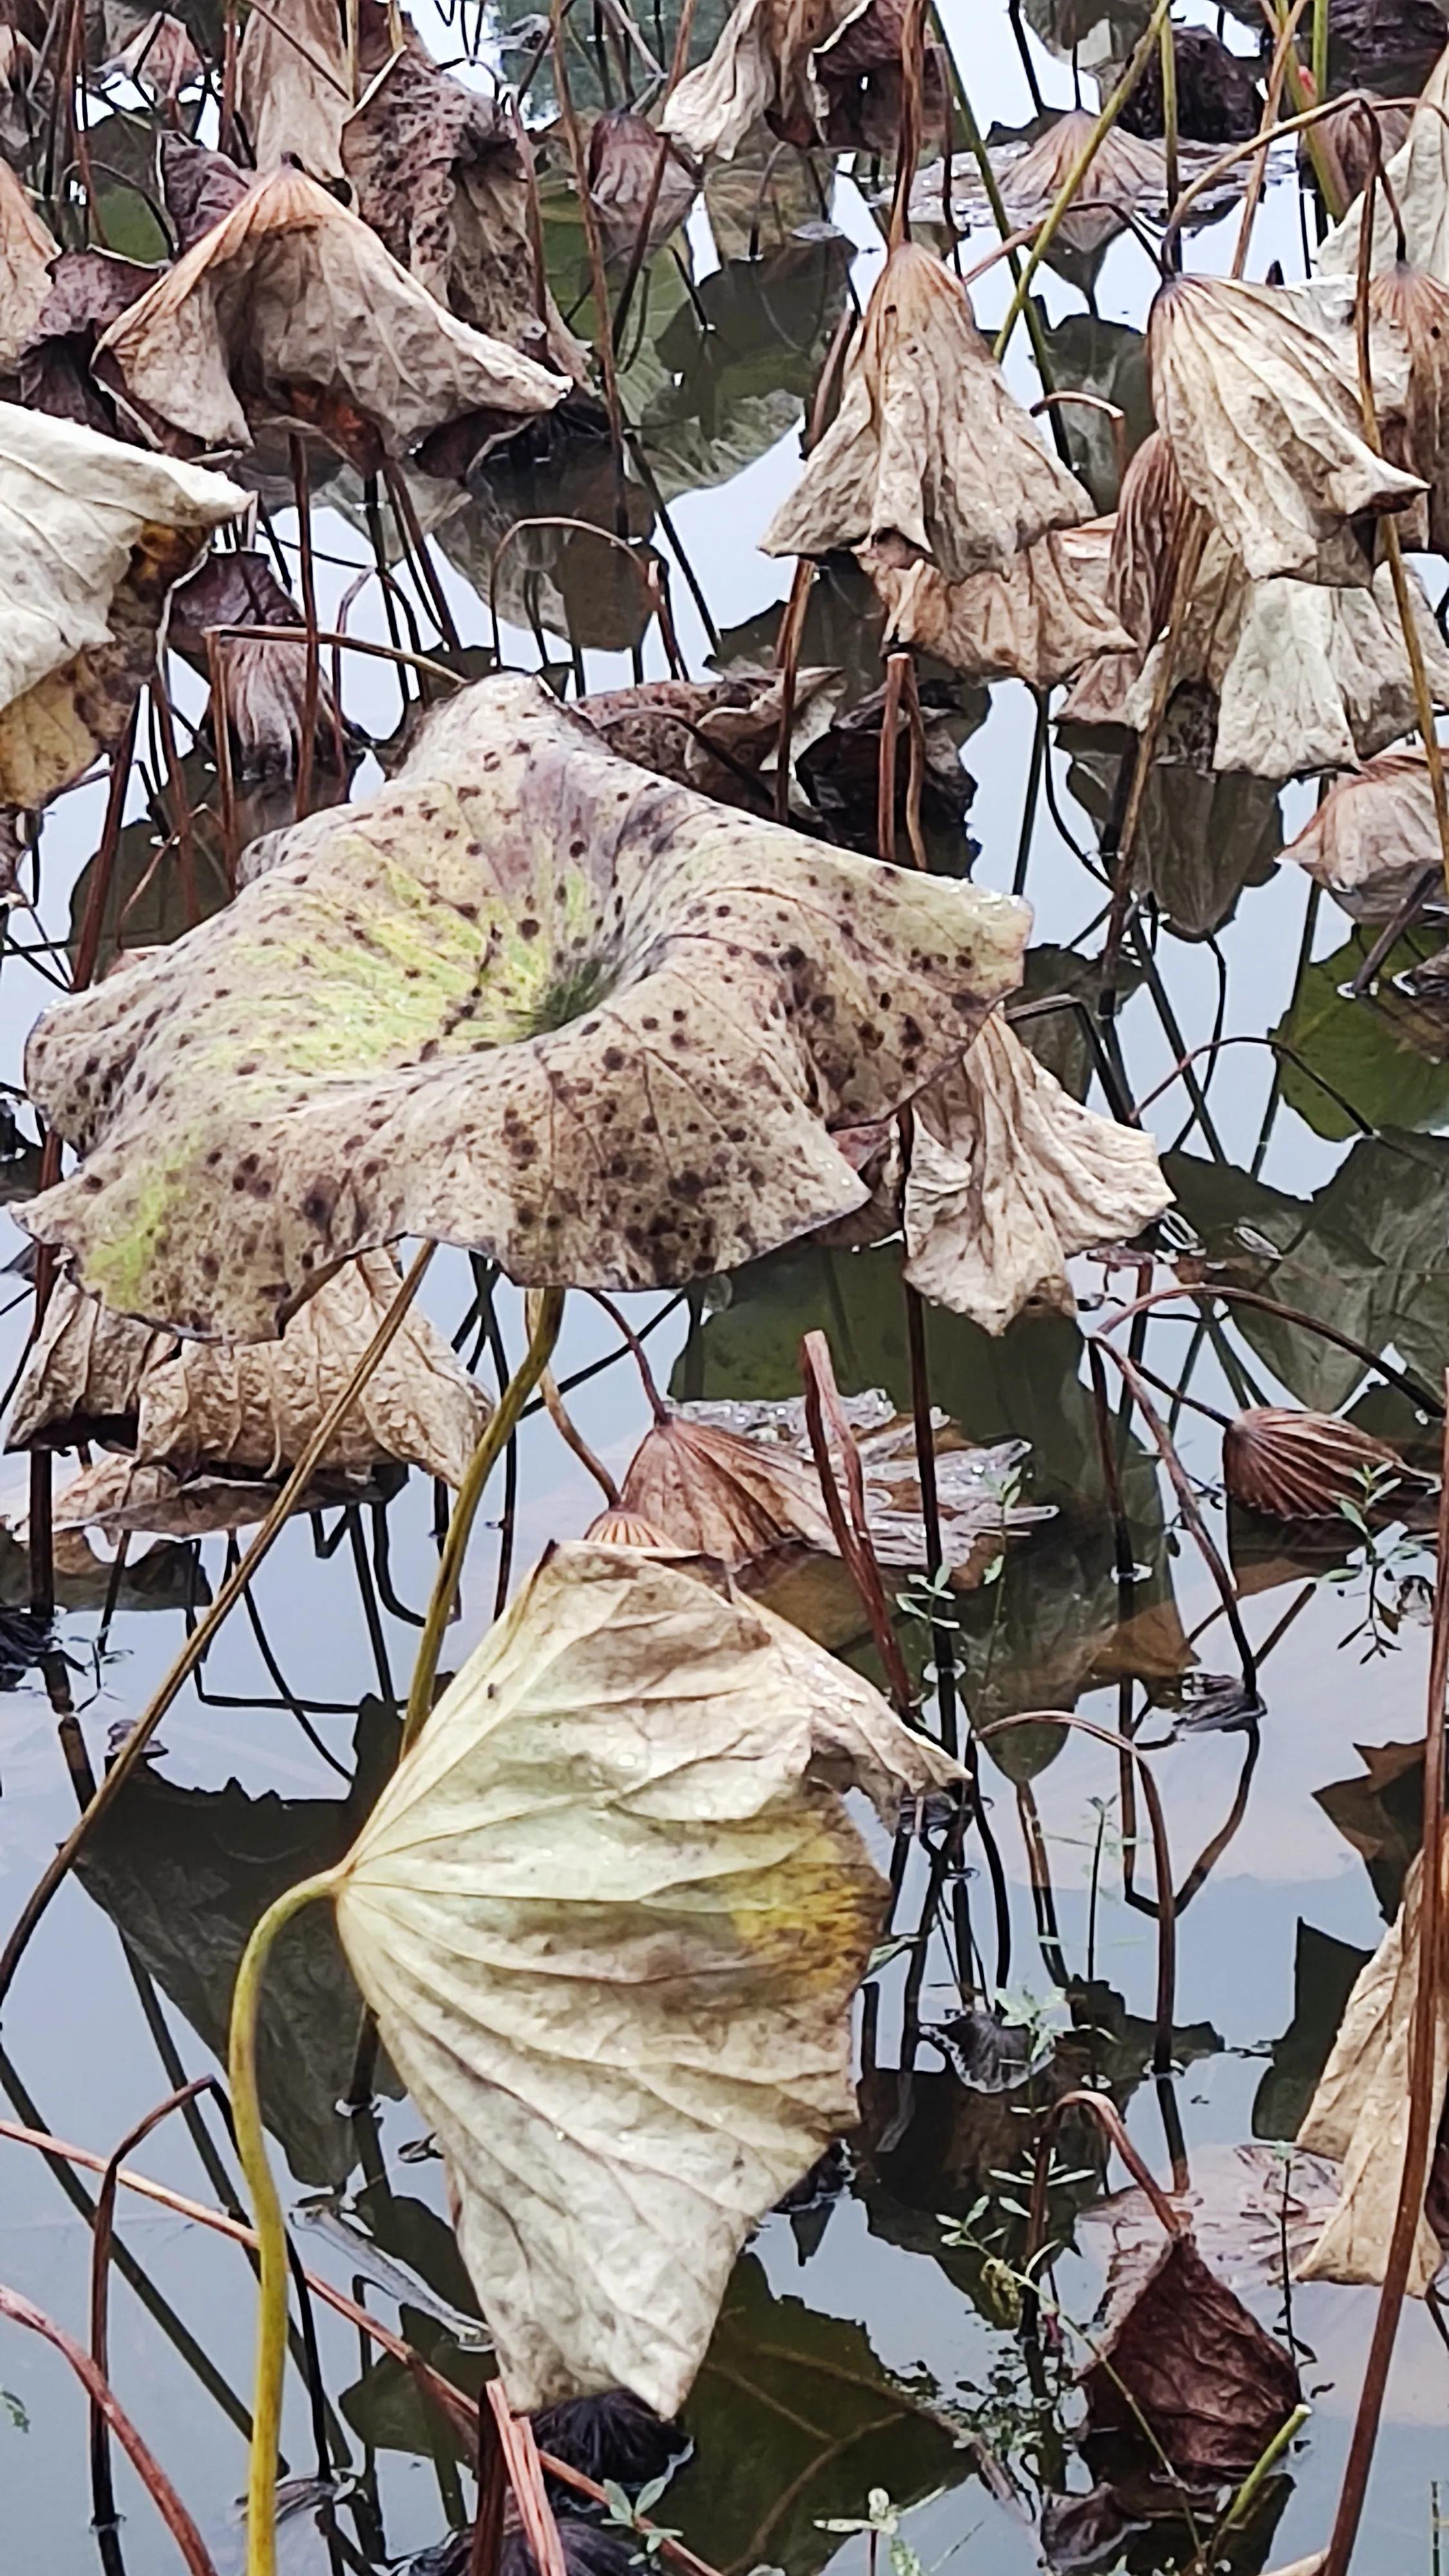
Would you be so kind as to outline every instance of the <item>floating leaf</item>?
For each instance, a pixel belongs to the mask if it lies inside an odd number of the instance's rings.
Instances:
[[[925,1295],[999,1334],[1028,1303],[1075,1311],[1064,1263],[1071,1254],[1131,1237],[1172,1202],[1152,1140],[1143,1132],[1082,1108],[1025,1049],[999,1014],[989,1019],[969,1054],[916,1101],[913,1149],[903,1205],[909,1279]]]
[[[103,338],[97,367],[155,430],[209,448],[250,448],[255,428],[271,423],[315,428],[369,473],[384,454],[402,454],[430,431],[469,415],[489,414],[478,435],[486,447],[557,404],[568,382],[456,319],[395,261],[368,225],[302,172],[283,167],[260,179]]]
[[[1144,2425],[1153,2448],[1177,2473],[1215,2480],[1240,2476],[1253,2467],[1299,2403],[1298,2377],[1288,2353],[1270,2337],[1203,2259],[1189,2234],[1167,2238],[1144,2281],[1132,2285],[1129,2305],[1109,2320],[1082,2381],[1091,2432],[1142,2440]]]
[[[925,560],[953,583],[1002,565],[1050,531],[1091,517],[1090,496],[1045,449],[979,334],[965,290],[937,259],[907,242],[891,253],[878,277],[846,369],[839,413],[806,463],[802,478],[760,539],[765,553],[817,555],[866,545],[899,570]]]
[[[816,1784],[820,1757],[871,1786],[923,1787],[952,1768],[898,1725],[876,1695],[793,1633],[789,1648],[749,1609],[662,1560],[577,1543],[554,1550],[451,1686],[354,1847],[336,1901],[342,1940],[394,2060],[449,2156],[461,2243],[515,2407],[623,2384],[668,2416],[691,2387],[743,2234],[850,2121],[848,2008],[880,1927],[885,1891],[834,1789]]]
[[[245,494],[220,476],[141,452],[72,423],[0,404],[0,519],[6,539],[0,573],[0,803],[37,808],[84,772],[98,752],[120,740],[139,689],[154,665],[157,630],[172,583],[189,569],[205,533],[246,508]]]
[[[1008,899],[837,853],[620,763],[535,680],[513,675],[478,683],[433,716],[395,783],[367,803],[308,820],[284,855],[216,920],[45,1019],[31,1039],[27,1078],[52,1124],[86,1151],[85,1168],[26,1210],[33,1230],[78,1252],[83,1281],[112,1305],[190,1331],[264,1337],[342,1257],[413,1232],[490,1249],[517,1280],[633,1287],[721,1270],[863,1203],[868,1193],[829,1132],[881,1118],[953,1060],[1018,967],[1026,918]]]

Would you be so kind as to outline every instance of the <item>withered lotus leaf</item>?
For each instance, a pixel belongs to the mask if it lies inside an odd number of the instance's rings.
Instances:
[[[1424,484],[1375,453],[1364,440],[1356,379],[1351,371],[1352,343],[1317,325],[1302,292],[1186,274],[1164,283],[1150,309],[1148,344],[1154,410],[1188,495],[1206,513],[1253,580],[1292,575],[1341,585],[1369,581],[1370,567],[1350,523],[1368,514],[1400,512],[1422,495]]]
[[[1373,921],[1391,919],[1427,870],[1443,867],[1426,758],[1421,747],[1382,753],[1335,783],[1296,838],[1281,855],[1282,863],[1301,867],[1355,918]]]
[[[341,129],[341,158],[357,192],[358,210],[395,258],[438,302],[474,329],[520,350],[575,381],[586,374],[589,353],[565,324],[544,284],[541,307],[529,226],[526,137],[497,100],[478,93],[441,69],[414,38],[379,73]]]
[[[1394,2229],[1406,2147],[1411,2096],[1409,2072],[1420,1957],[1423,1857],[1416,1855],[1407,1874],[1403,1901],[1393,1924],[1353,1987],[1335,2043],[1299,2132],[1298,2144],[1309,2152],[1337,2159],[1343,2166],[1340,2200],[1310,2253],[1296,2268],[1299,2279],[1381,2284]],[[1436,1966],[1430,2137],[1438,2134],[1449,2066],[1449,1993],[1441,1966]],[[1443,2250],[1427,2216],[1421,2210],[1407,2285],[1409,2296],[1421,2296],[1442,2267]]]
[[[287,0],[286,11],[250,10],[237,57],[237,104],[257,168],[266,171],[292,159],[321,181],[343,176],[340,136],[352,99],[347,54],[342,41],[342,19],[335,0]]]
[[[654,681],[590,695],[579,702],[579,709],[613,751],[643,767],[720,800],[760,813],[774,792],[766,782],[775,773],[784,700],[781,672],[745,672],[708,682]],[[842,670],[825,666],[796,670],[789,750],[790,764],[828,730],[846,680]]]
[[[191,568],[207,532],[246,509],[246,495],[219,475],[139,451],[79,424],[0,404],[0,805],[37,808],[84,772],[96,755],[119,740],[139,688],[154,666],[157,631],[170,587]]]
[[[0,158],[0,376],[14,376],[22,353],[33,337],[51,286],[49,262],[57,256],[58,246],[7,162]]]
[[[1048,453],[976,328],[968,295],[942,263],[915,243],[904,243],[890,254],[874,287],[845,375],[839,412],[760,541],[765,553],[815,555],[866,546],[900,570],[923,560],[955,584],[1004,564],[1050,531],[1090,519],[1093,505],[1083,487]]]
[[[1133,1236],[1172,1202],[1151,1137],[1080,1106],[1022,1044],[998,1013],[991,1016],[970,1051],[916,1099],[911,1162],[903,1198],[908,1279],[925,1296],[999,1334],[1027,1304],[1076,1311],[1065,1263],[1069,1255]]]
[[[1235,2477],[1253,2467],[1299,2403],[1299,2383],[1292,2359],[1202,2258],[1188,2233],[1167,2238],[1156,2262],[1119,2317],[1111,2318],[1082,2381],[1091,2432],[1142,2439],[1143,2425],[1173,2470],[1183,2475],[1215,2479]]]
[[[1406,541],[1441,552],[1449,545],[1449,287],[1426,271],[1397,263],[1369,282],[1369,309],[1374,321],[1399,333],[1408,358],[1407,398],[1401,419],[1385,426],[1385,445],[1397,463],[1423,477],[1429,487],[1426,509],[1414,513],[1425,523],[1409,530]]]
[[[660,126],[697,160],[731,160],[762,116],[782,138],[806,147],[816,139],[826,103],[812,70],[813,51],[860,5],[860,0],[737,0],[709,57],[681,79],[661,113]]]
[[[698,177],[679,149],[635,110],[615,107],[598,116],[589,132],[587,169],[591,198],[599,214],[606,247],[614,253],[631,253],[653,195],[647,246],[659,247],[688,215],[699,189]],[[656,176],[661,148],[665,157],[656,190]]]
[[[1223,1438],[1224,1483],[1231,1497],[1246,1507],[1279,1520],[1327,1520],[1341,1517],[1345,1500],[1363,1509],[1366,1477],[1391,1472],[1401,1486],[1424,1482],[1388,1445],[1351,1424],[1325,1414],[1272,1407],[1246,1409],[1226,1428]]]
[[[64,1277],[57,1283],[13,1399],[7,1446],[72,1446],[84,1438],[124,1438],[137,1464],[167,1466],[179,1474],[243,1472],[274,1479],[287,1474],[346,1383],[396,1295],[399,1274],[390,1255],[375,1251],[340,1267],[273,1342],[235,1347],[178,1340],[110,1312]],[[412,1310],[319,1464],[319,1472],[363,1477],[383,1462],[414,1465],[456,1488],[488,1417],[489,1403],[428,1319]]]
[[[1447,50],[1433,69],[1412,114],[1406,140],[1385,164],[1385,175],[1403,221],[1406,251],[1410,263],[1449,284],[1449,121],[1449,54]],[[1324,275],[1353,279],[1358,272],[1364,205],[1360,197],[1318,249],[1317,266]],[[1375,274],[1392,266],[1397,259],[1398,236],[1385,189],[1376,189],[1371,266]]]
[[[1103,140],[1058,229],[1058,238],[1070,249],[1089,255],[1126,229],[1129,217],[1141,207],[1161,208],[1166,194],[1166,158],[1161,144],[1132,135],[1118,125]],[[1073,108],[1054,120],[1001,175],[1002,196],[1014,229],[1046,219],[1097,123],[1087,108]]]
[[[475,684],[433,715],[393,784],[363,803],[309,819],[225,912],[44,1019],[30,1039],[26,1078],[48,1121],[86,1156],[83,1168],[25,1208],[32,1231],[73,1251],[83,1283],[115,1307],[204,1336],[264,1338],[341,1258],[411,1233],[488,1250],[517,1281],[630,1288],[697,1277],[756,1256],[863,1203],[868,1192],[831,1133],[884,1118],[953,1062],[1019,972],[1027,914],[1009,898],[846,854],[731,810],[619,761],[535,679],[504,674]]]
[[[358,1837],[336,1901],[340,1937],[389,2053],[447,2157],[462,2249],[515,2409],[622,2384],[669,2417],[689,2392],[743,2235],[856,2116],[850,2077],[849,2007],[880,1927],[887,1893],[833,1784],[854,1777],[890,1812],[901,1794],[956,1774],[853,1673],[705,1579],[654,1555],[582,1542],[555,1548],[452,1684]]]
[[[220,658],[234,769],[241,779],[295,777],[303,738],[306,694],[306,656],[301,611],[277,580],[265,556],[246,548],[212,554],[173,597],[167,640],[207,668],[206,632],[213,627],[296,626],[297,641],[232,634],[225,639]],[[318,769],[340,772],[347,768],[348,740],[331,684],[324,671],[317,689],[313,754]],[[217,709],[209,698],[208,717],[214,731]]]
[[[784,1449],[763,1445],[682,1412],[662,1412],[631,1460],[620,1494],[620,1509],[659,1529],[669,1544],[712,1558],[734,1571],[784,1546],[801,1543],[829,1552],[835,1545],[815,1466]]]
[[[145,20],[105,69],[129,76],[156,101],[176,101],[183,89],[203,76],[203,65],[184,22],[170,13],[158,12]]]
[[[1111,528],[1102,522],[1052,532],[996,570],[983,572],[962,583],[949,583],[930,565],[918,562],[903,572],[867,558],[875,585],[888,610],[887,641],[920,646],[969,679],[1017,677],[1036,689],[1052,688],[1073,676],[1098,654],[1130,651],[1132,641],[1107,602],[1107,582]]]
[[[254,178],[225,155],[168,129],[159,136],[158,164],[163,198],[180,252],[187,251],[247,194]]]
[[[283,167],[262,178],[103,336],[97,367],[153,430],[210,448],[248,448],[254,425],[270,422],[317,428],[369,471],[381,453],[401,454],[431,430],[467,414],[492,415],[484,445],[512,434],[524,420],[551,410],[567,390],[567,380],[461,322],[399,265],[370,227],[304,173]]]
[[[1106,597],[1124,629],[1139,646],[1151,646],[1170,616],[1175,570],[1193,513],[1169,444],[1161,430],[1153,430],[1136,451],[1123,478],[1111,540]]]

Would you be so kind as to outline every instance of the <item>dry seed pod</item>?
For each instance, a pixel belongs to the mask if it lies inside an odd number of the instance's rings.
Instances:
[[[1340,1517],[1344,1501],[1361,1502],[1365,1477],[1389,1469],[1401,1480],[1424,1482],[1388,1445],[1333,1416],[1274,1407],[1245,1410],[1223,1433],[1223,1479],[1229,1496],[1250,1510],[1278,1520],[1328,1520]]]

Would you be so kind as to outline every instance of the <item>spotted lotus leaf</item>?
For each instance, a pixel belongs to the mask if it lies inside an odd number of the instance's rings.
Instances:
[[[85,1157],[82,1168],[26,1208],[31,1231],[72,1251],[83,1283],[113,1308],[205,1336],[264,1338],[348,1255],[412,1234],[463,1244],[496,1257],[515,1281],[633,1288],[681,1282],[755,1257],[858,1206],[868,1193],[834,1135],[887,1116],[963,1053],[992,1003],[1017,982],[1028,913],[1011,899],[855,856],[729,809],[619,759],[534,679],[507,674],[475,684],[433,717],[394,783],[368,801],[309,819],[223,913],[46,1016],[29,1040],[26,1080],[47,1121]]]

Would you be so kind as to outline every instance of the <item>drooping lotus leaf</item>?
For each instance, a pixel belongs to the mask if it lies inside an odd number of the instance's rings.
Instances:
[[[803,147],[816,140],[825,101],[813,74],[812,53],[851,12],[850,0],[737,0],[708,59],[686,74],[674,90],[661,115],[660,127],[699,161],[732,159],[760,116],[767,116],[773,132]]]
[[[318,180],[329,181],[344,175],[339,139],[352,96],[341,18],[334,0],[287,0],[285,22],[273,11],[249,11],[237,59],[237,104],[258,169],[272,169],[290,157]]]
[[[457,319],[400,266],[369,226],[303,172],[281,167],[258,180],[103,337],[96,366],[155,432],[208,448],[249,447],[256,426],[316,427],[366,472],[375,471],[382,453],[401,455],[430,431],[464,417],[482,416],[484,444],[496,442],[561,400],[568,381]]]
[[[154,666],[157,629],[170,586],[191,567],[206,532],[244,510],[247,496],[220,475],[138,451],[86,427],[0,404],[0,804],[38,807],[83,773],[99,751],[118,742],[138,690]]]
[[[1444,111],[1449,108],[1449,54],[1447,50],[1433,69],[1411,119],[1407,138],[1385,165],[1385,177],[1393,193],[1392,202],[1402,219],[1408,260],[1449,283],[1449,131]],[[1320,246],[1316,262],[1322,274],[1354,279],[1359,263],[1364,206],[1361,196]],[[1375,191],[1372,267],[1376,274],[1393,265],[1397,256],[1397,228],[1386,189]]]
[[[463,2250],[515,2408],[623,2384],[667,2417],[689,2391],[744,2233],[853,2120],[848,2011],[881,1921],[885,1889],[837,1792],[856,1781],[890,1810],[902,1791],[956,1775],[944,1756],[900,1726],[874,1691],[828,1656],[682,1568],[635,1551],[578,1543],[555,1549],[453,1683],[354,1846],[336,1900],[342,1942],[394,2062],[447,2154]]]
[[[13,375],[50,292],[49,264],[59,247],[30,202],[27,193],[7,164],[0,160],[0,374]]]
[[[1111,530],[1106,522],[1089,522],[1081,527],[1051,532],[998,569],[979,573],[964,583],[950,584],[929,564],[915,564],[903,573],[881,563],[867,565],[890,612],[887,641],[921,646],[967,678],[1019,677],[1035,688],[1051,688],[1072,676],[1097,655],[1128,651],[1132,640],[1113,612],[1106,594]]]
[[[1388,921],[1397,913],[1427,869],[1440,867],[1442,859],[1426,757],[1421,746],[1383,753],[1335,783],[1302,830],[1282,854],[1282,864],[1299,866],[1356,920]]]
[[[639,1288],[728,1268],[860,1206],[869,1194],[833,1134],[881,1119],[957,1060],[992,1003],[1017,982],[1028,915],[1010,898],[853,856],[723,807],[617,759],[535,679],[504,675],[475,684],[433,717],[394,784],[366,802],[310,818],[223,914],[42,1020],[27,1049],[27,1083],[49,1122],[87,1157],[82,1168],[24,1211],[33,1232],[72,1251],[83,1283],[113,1307],[206,1336],[265,1338],[344,1257],[419,1233],[491,1252],[516,1281]]]

